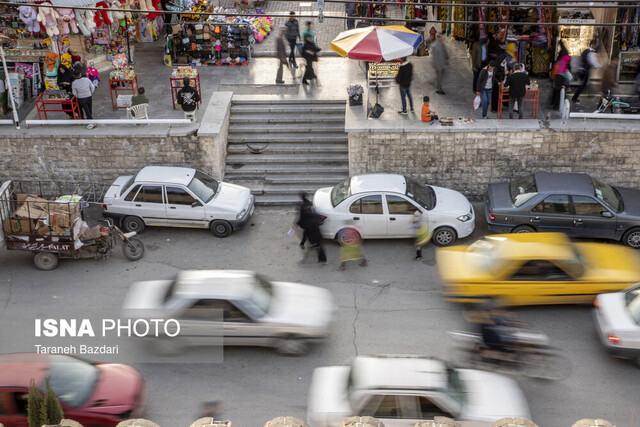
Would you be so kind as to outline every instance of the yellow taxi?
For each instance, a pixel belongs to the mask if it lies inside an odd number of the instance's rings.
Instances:
[[[563,233],[524,233],[487,236],[469,246],[440,247],[436,252],[437,267],[442,280],[446,298],[450,301],[469,304],[490,302],[502,305],[569,304],[592,303],[598,294],[618,291],[640,281],[640,259],[635,250],[613,244],[582,242],[573,242]]]

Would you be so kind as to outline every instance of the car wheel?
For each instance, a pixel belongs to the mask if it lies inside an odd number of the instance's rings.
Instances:
[[[622,243],[635,249],[640,249],[640,228],[634,228],[627,231],[624,235],[622,239]]]
[[[450,245],[455,241],[457,237],[456,233],[454,229],[450,227],[440,227],[435,230],[432,238],[432,242],[436,245],[441,247]]]
[[[127,232],[136,232],[138,235],[144,231],[145,227],[144,221],[141,218],[133,216],[128,216],[123,219],[122,223],[123,229]]]
[[[230,235],[232,231],[232,227],[228,222],[220,220],[212,222],[210,226],[210,230],[213,235],[219,238],[225,238]]]
[[[48,271],[55,269],[58,265],[59,261],[58,255],[54,253],[42,252],[38,252],[34,257],[34,263],[36,267],[41,270]]]
[[[511,232],[512,233],[520,234],[525,233],[533,233],[537,231],[532,227],[527,225],[519,225],[512,229]]]
[[[308,347],[308,343],[304,340],[300,338],[288,336],[288,337],[279,338],[275,344],[275,348],[278,353],[289,356],[298,356],[302,355],[307,352]]]

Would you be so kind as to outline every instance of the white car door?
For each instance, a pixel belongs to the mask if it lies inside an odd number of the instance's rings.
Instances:
[[[388,237],[393,238],[408,238],[416,236],[416,231],[414,228],[414,212],[419,211],[424,213],[427,211],[420,208],[404,196],[385,194],[388,217]]]
[[[185,188],[178,186],[165,186],[166,200],[166,206],[167,224],[174,226],[201,227],[206,227],[207,225],[205,209],[202,202],[198,200]]]
[[[146,225],[166,225],[166,210],[163,197],[162,185],[150,185],[144,184],[140,189],[133,200],[133,205],[131,209],[131,214],[141,217],[145,222]]]
[[[381,421],[385,427],[413,427],[418,419],[415,396],[396,394],[380,394],[373,395],[365,402],[363,407],[358,412],[358,416],[371,416]]]
[[[387,223],[388,221],[383,208],[382,195],[380,194],[361,196],[351,203],[348,208],[349,213],[348,220],[358,227],[362,235],[362,238],[387,238]]]

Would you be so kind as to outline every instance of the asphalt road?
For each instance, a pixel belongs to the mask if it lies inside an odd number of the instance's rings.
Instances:
[[[232,420],[236,426],[258,427],[275,416],[290,415],[305,418],[310,377],[315,367],[349,363],[356,354],[423,354],[447,358],[447,331],[466,327],[459,308],[443,301],[432,246],[426,248],[422,262],[413,261],[412,241],[366,241],[364,248],[370,263],[367,268],[351,264],[345,272],[337,271],[338,246],[328,241],[327,250],[330,264],[325,266],[310,260],[304,265],[299,264],[302,254],[297,241],[285,236],[296,213],[286,210],[258,209],[247,228],[225,239],[217,239],[205,230],[173,229],[149,229],[140,236],[146,246],[145,258],[137,262],[127,261],[119,251],[109,260],[62,261],[56,270],[49,272],[36,271],[29,253],[0,251],[0,317],[5,324],[7,314],[17,309],[49,317],[73,307],[96,312],[117,314],[128,287],[134,281],[171,277],[181,269],[231,268],[256,270],[273,279],[314,284],[332,290],[339,308],[333,332],[327,343],[312,348],[308,355],[297,358],[284,357],[267,348],[231,348],[224,351],[224,364],[134,364],[147,381],[149,394],[146,417],[166,427],[185,426],[195,419],[200,401],[221,399],[225,406],[225,418]],[[573,362],[571,375],[564,381],[554,382],[517,378],[529,401],[534,421],[539,425],[552,427],[569,426],[580,418],[603,418],[622,426],[640,425],[640,370],[628,362],[609,357],[597,342],[591,317],[591,306],[518,308],[519,318],[545,331]],[[479,217],[476,233],[464,242],[472,241],[486,232]],[[13,334],[31,334],[31,324],[11,330]]]

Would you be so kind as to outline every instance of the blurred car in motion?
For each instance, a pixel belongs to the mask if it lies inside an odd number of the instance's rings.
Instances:
[[[27,398],[29,386],[32,379],[40,390],[44,390],[46,377],[50,378],[50,383],[61,404],[65,418],[74,420],[85,426],[113,427],[123,420],[142,417],[145,401],[145,384],[140,374],[133,368],[126,365],[110,363],[91,363],[72,356],[57,354],[16,353],[0,355],[0,422],[8,427],[25,427],[29,426],[27,411]]]
[[[326,218],[320,230],[324,238],[335,239],[339,231],[350,224],[356,226],[364,239],[375,238],[410,238],[415,236],[413,221],[415,211],[426,213],[429,229],[433,231],[432,242],[440,247],[452,244],[456,239],[467,237],[473,232],[475,225],[475,214],[469,201],[459,192],[452,190],[420,183],[412,178],[396,174],[367,174],[353,176],[333,187],[322,188],[316,191],[313,200],[314,211]]]
[[[328,335],[335,308],[332,295],[329,290],[304,284],[269,281],[262,276],[250,271],[222,270],[195,270],[179,272],[174,280],[159,280],[134,283],[128,293],[123,306],[123,315],[130,317],[156,317],[179,320],[181,332],[178,337],[165,339],[161,345],[170,346],[172,352],[186,346],[207,345],[213,341],[208,338],[223,337],[224,346],[269,346],[284,354],[297,355],[305,353],[310,342],[322,339]]]
[[[594,303],[595,307],[594,315],[599,338],[605,347],[612,355],[633,360],[640,368],[640,284],[623,291],[598,295]]]
[[[526,233],[538,231],[557,231],[564,232],[573,237],[599,238],[616,240],[634,248],[640,248],[640,190],[613,187],[595,178],[583,173],[537,173],[508,182],[489,184],[485,199],[485,214],[490,231],[498,233]]]
[[[469,246],[459,246],[437,249],[436,254],[437,267],[443,283],[446,298],[450,301],[469,304],[491,302],[497,305],[518,305],[592,303],[597,294],[621,290],[640,280],[640,260],[636,251],[625,247],[601,243],[573,242],[563,233],[526,233],[487,236]]]
[[[413,427],[416,422],[443,416],[457,420],[463,426],[487,426],[504,417],[518,417],[531,418],[525,396],[515,381],[502,375],[471,369],[456,369],[437,359],[417,356],[358,356],[350,366],[334,366],[315,369],[312,378],[308,406],[308,422],[311,427],[338,427],[347,416],[372,416],[381,421],[387,427]]]
[[[216,237],[227,237],[235,230],[241,229],[249,220],[254,210],[254,198],[248,188],[216,180],[196,169],[180,167],[148,166],[139,171],[136,176],[121,176],[116,179],[106,193],[104,200],[104,215],[119,221],[125,231],[141,233],[148,226],[192,227],[209,229]]]

